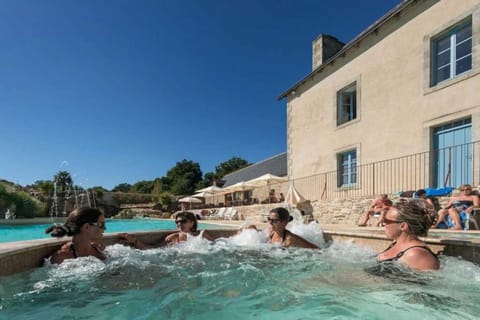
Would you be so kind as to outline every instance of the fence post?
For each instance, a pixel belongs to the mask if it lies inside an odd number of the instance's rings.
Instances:
[[[372,195],[376,195],[376,191],[375,188],[376,190],[375,181],[375,163],[376,162],[372,163],[372,191],[373,191]]]

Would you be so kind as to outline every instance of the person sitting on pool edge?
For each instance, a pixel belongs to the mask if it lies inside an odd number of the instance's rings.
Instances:
[[[51,233],[52,237],[72,236],[72,239],[66,243],[50,257],[50,263],[59,264],[65,260],[88,256],[93,256],[104,261],[106,257],[101,248],[101,242],[103,234],[106,229],[105,222],[105,218],[102,212],[94,208],[85,207],[83,208],[78,208],[72,211],[64,224],[56,224],[46,229],[45,233]]]
[[[275,244],[279,244],[285,247],[317,248],[317,246],[311,243],[299,236],[293,233],[286,229],[286,225],[293,219],[290,215],[287,209],[282,207],[278,207],[271,210],[267,219],[268,225],[270,231],[269,236],[269,242]]]
[[[459,187],[461,192],[460,194],[451,198],[445,207],[438,212],[438,218],[434,227],[435,228],[461,230],[465,227],[465,223],[468,223],[467,214],[471,214],[473,210],[479,207],[479,197],[475,194],[472,193],[472,186],[468,184],[464,184]]]
[[[386,213],[383,221],[386,237],[394,242],[386,249],[377,255],[377,260],[381,263],[392,261],[397,261],[413,269],[420,270],[437,270],[440,266],[438,258],[425,243],[418,237],[426,236],[432,223],[432,218],[426,211],[426,209],[419,206],[413,202],[395,204]]]
[[[369,220],[373,217],[377,217],[379,218],[376,225],[380,227],[385,212],[392,203],[387,194],[381,194],[380,197],[375,200],[369,209],[362,214],[357,224],[357,225],[362,227],[367,225]]]
[[[175,222],[179,231],[169,234],[165,238],[158,246],[175,244],[182,242],[187,241],[188,235],[193,236],[197,236],[201,234],[203,238],[212,241],[215,239],[205,231],[200,231],[197,229],[198,223],[195,214],[187,211],[183,211],[176,214],[175,218]],[[140,241],[133,236],[127,233],[123,233],[118,236],[124,239],[130,244],[139,249],[145,249],[157,247],[157,246],[148,245]]]

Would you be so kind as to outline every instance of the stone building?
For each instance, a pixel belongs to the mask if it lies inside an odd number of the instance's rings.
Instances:
[[[480,108],[480,0],[404,0],[345,45],[333,36],[323,34],[313,41],[312,71],[280,95],[279,100],[286,100],[287,114],[287,168],[289,179],[311,200],[347,198],[346,191],[366,195],[427,187],[457,186],[462,183],[479,184],[479,174]],[[401,162],[407,156],[409,161]]]

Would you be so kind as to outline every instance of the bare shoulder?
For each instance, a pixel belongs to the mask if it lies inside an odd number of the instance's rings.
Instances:
[[[55,264],[59,264],[65,260],[75,258],[71,246],[71,242],[67,242],[57,251],[51,256],[50,262]]]
[[[436,270],[440,267],[438,259],[429,251],[425,248],[419,247],[415,247],[405,252],[404,256],[400,259],[410,267],[414,269],[421,270]]]
[[[177,242],[179,238],[179,232],[175,232],[171,234],[169,234],[169,235],[165,237],[165,242],[168,243]]]

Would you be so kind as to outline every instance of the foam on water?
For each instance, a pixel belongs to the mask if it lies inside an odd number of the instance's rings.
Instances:
[[[476,319],[480,311],[478,292],[480,268],[472,263],[451,257],[441,257],[442,268],[437,272],[414,272],[396,264],[402,274],[400,278],[372,275],[363,270],[375,264],[375,252],[348,242],[333,243],[320,250],[300,249],[285,249],[270,245],[266,233],[248,229],[232,237],[210,242],[200,237],[189,237],[187,241],[178,245],[142,251],[117,244],[107,247],[108,259],[104,262],[92,257],[69,260],[60,265],[46,265],[31,272],[0,278],[0,319],[65,319],[77,316],[83,319],[159,319],[217,319],[271,319],[275,317],[282,319],[383,319],[390,317],[397,319]],[[318,229],[308,229],[314,235],[322,232]],[[306,234],[294,229],[296,233],[306,238]]]

